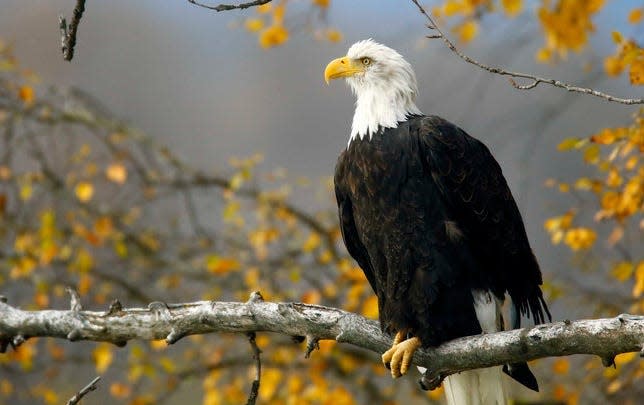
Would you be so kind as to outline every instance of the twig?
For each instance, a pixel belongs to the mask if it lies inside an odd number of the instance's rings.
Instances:
[[[71,398],[69,400],[66,405],[73,405],[78,404],[83,397],[88,393],[97,389],[96,383],[97,384],[101,378],[102,377],[98,376],[93,380],[86,386],[79,391]]]
[[[201,3],[200,3],[195,0],[188,0],[189,3],[208,9],[213,10],[218,12],[239,9],[244,9],[252,7],[259,6],[266,4],[273,0],[258,0],[245,3],[241,3],[237,5],[221,4],[217,6],[211,6]]]
[[[61,47],[64,60],[71,61],[73,57],[76,43],[76,38],[78,27],[84,11],[85,11],[85,0],[77,0],[75,8],[74,7],[71,23],[67,25],[65,17],[61,14],[59,17],[59,27],[61,31]]]
[[[535,88],[538,84],[543,83],[564,89],[571,92],[575,92],[593,95],[610,101],[629,105],[640,104],[644,104],[644,98],[622,98],[592,89],[571,85],[558,80],[539,77],[534,75],[518,72],[509,71],[496,67],[492,67],[479,62],[473,59],[456,48],[456,47],[440,29],[434,20],[430,15],[417,0],[411,0],[430,23],[427,27],[439,33],[427,36],[432,39],[442,39],[451,51],[467,62],[494,74],[511,77],[510,82],[513,87],[520,90],[527,90]],[[528,79],[532,81],[531,83],[524,85],[517,84],[512,78],[519,78]]]
[[[255,379],[252,384],[251,390],[248,398],[247,405],[255,405],[258,395],[258,391],[260,386],[261,372],[261,360],[260,356],[261,352],[256,342],[256,336],[255,332],[249,332],[248,335],[249,342],[253,351],[253,358],[256,362],[256,372]]]

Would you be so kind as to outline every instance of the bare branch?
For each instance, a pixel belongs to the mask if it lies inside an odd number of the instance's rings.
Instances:
[[[334,308],[296,303],[274,303],[252,298],[247,302],[216,302],[204,301],[178,304],[152,303],[146,308],[122,308],[118,311],[85,311],[57,310],[25,311],[0,302],[0,346],[5,348],[10,344],[17,345],[25,339],[33,337],[54,337],[72,340],[85,340],[109,342],[119,345],[133,339],[155,340],[164,339],[171,344],[188,335],[221,332],[249,333],[263,331],[279,333],[291,336],[308,336],[310,340],[332,340],[353,345],[382,354],[391,344],[391,338],[381,332],[377,321],[367,319],[359,315]],[[615,318],[559,322],[516,330],[461,338],[446,343],[436,348],[416,352],[413,363],[428,368],[425,378],[426,386],[434,387],[448,375],[465,370],[526,361],[545,357],[578,354],[592,354],[604,359],[612,359],[616,354],[641,351],[644,343],[644,316],[622,315]]]
[[[77,0],[75,8],[74,7],[71,23],[67,25],[65,17],[62,15],[59,16],[59,27],[61,31],[61,47],[64,60],[71,61],[73,57],[78,27],[84,11],[85,11],[85,0]]]
[[[244,9],[263,5],[271,2],[273,0],[258,0],[245,3],[241,3],[236,5],[222,4],[215,6],[211,6],[198,2],[195,0],[186,0],[190,3],[198,6],[204,8],[216,11],[218,12],[239,9]]]
[[[253,351],[253,358],[256,362],[256,372],[255,379],[252,384],[251,390],[248,398],[247,405],[255,405],[258,395],[260,385],[261,373],[261,351],[258,346],[256,342],[256,332],[249,332],[248,334],[249,342]]]
[[[571,85],[558,80],[539,77],[534,75],[524,73],[505,70],[501,68],[488,66],[473,59],[459,50],[440,29],[432,17],[417,0],[410,0],[417,6],[419,10],[426,18],[429,22],[428,29],[435,30],[438,34],[427,35],[427,38],[434,39],[442,39],[451,51],[467,62],[494,74],[532,80],[530,84],[524,85],[520,85],[511,79],[511,84],[516,88],[520,90],[527,90],[535,88],[538,84],[543,83],[564,89],[571,92],[575,92],[593,95],[610,101],[629,105],[640,104],[644,104],[644,98],[622,98],[592,89]]]
[[[73,405],[78,404],[83,397],[88,393],[97,389],[97,384],[101,378],[100,376],[95,377],[90,383],[79,391],[71,398],[69,400],[66,405]]]

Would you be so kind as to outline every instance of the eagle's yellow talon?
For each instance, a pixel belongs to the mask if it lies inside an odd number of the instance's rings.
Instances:
[[[400,331],[395,335],[393,346],[382,355],[382,361],[386,368],[390,369],[393,378],[397,378],[405,374],[408,370],[414,353],[421,345],[420,338],[415,337],[402,341],[404,335]]]

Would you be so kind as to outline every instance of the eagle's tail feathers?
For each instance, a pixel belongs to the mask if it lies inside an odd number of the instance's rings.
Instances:
[[[501,371],[501,367],[492,367],[488,368],[467,371],[448,376],[443,382],[448,405],[503,405],[507,404],[507,394],[503,382]]]
[[[537,392],[539,392],[538,382],[526,363],[522,362],[523,363],[517,363],[507,364],[503,366],[503,372],[512,378],[516,381],[529,388]]]

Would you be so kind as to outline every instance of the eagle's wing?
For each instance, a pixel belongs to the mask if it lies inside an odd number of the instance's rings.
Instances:
[[[367,250],[360,239],[355,225],[351,200],[342,190],[336,180],[335,191],[338,208],[339,222],[342,236],[346,247],[349,253],[356,261],[362,269],[374,292],[378,293],[375,275]]]
[[[474,275],[485,285],[489,285],[496,296],[503,297],[507,289],[518,312],[531,316],[536,323],[544,323],[546,314],[550,319],[550,314],[544,301],[540,287],[542,281],[540,269],[528,241],[522,218],[500,167],[486,146],[453,124],[439,117],[431,116],[420,120],[418,137],[427,173],[433,178],[450,210],[451,218],[470,241],[469,246],[482,273]]]

